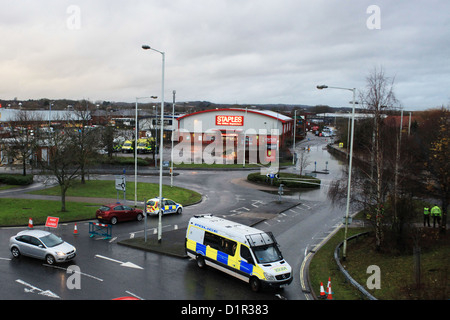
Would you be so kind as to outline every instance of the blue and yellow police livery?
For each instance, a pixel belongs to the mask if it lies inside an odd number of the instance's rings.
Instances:
[[[182,213],[183,207],[181,204],[177,203],[170,199],[164,198],[162,198],[162,214],[168,214],[175,213],[180,214]],[[159,213],[159,198],[155,198],[147,200],[145,210],[148,215],[158,215]]]
[[[185,246],[187,255],[196,260],[199,267],[203,268],[208,265],[249,283],[253,291],[258,291],[262,287],[268,287],[279,288],[290,284],[293,279],[291,266],[284,260],[272,233],[263,231],[211,215],[200,215],[190,219],[187,230]]]

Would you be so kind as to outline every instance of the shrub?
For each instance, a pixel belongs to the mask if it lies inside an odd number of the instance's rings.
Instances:
[[[248,175],[246,180],[256,183],[276,186],[277,187],[282,183],[284,187],[293,188],[319,188],[320,186],[321,180],[313,177],[307,176],[301,176],[296,174],[286,173],[279,173],[279,178],[274,178],[271,185],[270,178],[266,176],[262,175],[258,172],[256,172]],[[294,180],[285,180],[287,179],[296,179]]]
[[[33,175],[27,175],[25,176],[17,174],[0,174],[0,183],[6,184],[9,185],[29,185],[33,183]]]

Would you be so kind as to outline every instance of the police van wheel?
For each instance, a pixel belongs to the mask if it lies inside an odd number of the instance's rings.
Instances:
[[[182,209],[180,207],[179,209],[178,207],[177,214],[181,214],[182,213]]]
[[[253,292],[257,292],[260,291],[261,287],[261,285],[260,281],[257,277],[253,277],[251,278],[250,278],[249,282],[251,289]]]
[[[197,255],[196,259],[198,267],[202,269],[206,268],[206,264],[203,256],[201,255]]]

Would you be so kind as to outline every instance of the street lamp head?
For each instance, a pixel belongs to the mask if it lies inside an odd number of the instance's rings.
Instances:
[[[328,86],[324,85],[319,85],[318,84],[317,89],[319,89],[319,90],[328,88]]]
[[[148,45],[142,45],[142,49],[147,50],[152,48]]]

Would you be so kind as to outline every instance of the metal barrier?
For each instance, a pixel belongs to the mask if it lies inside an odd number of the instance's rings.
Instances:
[[[89,222],[89,233],[91,238],[97,235],[99,236],[103,236],[105,240],[106,239],[111,239],[112,235],[112,225],[108,224],[104,224],[92,222]]]
[[[376,298],[371,294],[361,285],[355,280],[354,280],[341,264],[339,256],[340,256],[340,249],[342,245],[343,247],[343,242],[341,242],[335,249],[334,254],[334,258],[341,272],[347,280],[363,294],[367,299],[372,300],[379,300]],[[347,242],[351,240],[356,239],[361,236],[369,234],[367,233],[369,232],[365,232],[363,233],[357,234],[347,238]]]

